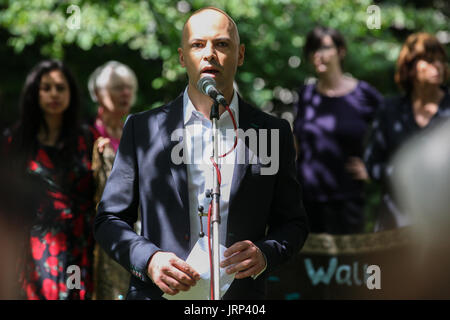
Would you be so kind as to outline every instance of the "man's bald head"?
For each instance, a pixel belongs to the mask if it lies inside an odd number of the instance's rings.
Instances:
[[[198,10],[193,13],[187,20],[184,25],[182,35],[181,44],[182,48],[186,42],[189,32],[189,27],[191,20],[196,19],[201,19],[202,14],[212,14],[216,13],[224,15],[228,19],[229,23],[229,30],[230,34],[234,37],[237,44],[240,44],[240,38],[238,29],[236,24],[232,18],[228,14],[222,10],[214,7],[206,7]]]
[[[210,99],[196,89],[199,79],[206,76],[215,78],[217,88],[222,92],[225,98],[231,101],[234,89],[233,84],[237,69],[244,62],[245,50],[245,46],[240,43],[238,31],[235,23],[226,13],[216,8],[208,7],[196,11],[186,22],[183,31],[183,36],[181,46],[178,50],[180,65],[186,69],[189,81],[189,87],[188,92],[192,100],[197,95],[200,100],[203,98]],[[205,103],[210,104],[210,101],[204,100]]]

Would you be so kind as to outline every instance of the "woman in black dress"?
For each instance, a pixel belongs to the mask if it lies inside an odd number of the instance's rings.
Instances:
[[[410,218],[407,213],[402,211],[396,202],[390,189],[390,180],[395,168],[390,162],[393,156],[406,141],[418,133],[427,130],[446,118],[450,117],[450,95],[448,87],[444,85],[448,75],[448,68],[446,51],[435,36],[427,33],[416,33],[409,36],[406,40],[399,55],[395,77],[396,83],[405,94],[386,100],[373,124],[364,158],[370,177],[382,184],[383,192],[379,214],[375,228],[376,231],[405,226],[411,223]]]

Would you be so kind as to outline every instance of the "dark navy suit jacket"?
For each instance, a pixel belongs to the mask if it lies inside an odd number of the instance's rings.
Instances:
[[[127,299],[161,299],[162,292],[147,275],[147,265],[151,256],[158,250],[172,252],[182,259],[186,259],[190,251],[190,228],[187,174],[186,163],[176,164],[171,160],[172,150],[180,141],[170,141],[173,130],[183,128],[183,94],[163,107],[128,116],[114,164],[98,208],[94,230],[96,239],[105,251],[132,274]],[[307,221],[301,198],[300,186],[296,178],[294,142],[288,121],[278,119],[252,107],[239,98],[239,128],[243,130],[278,129],[280,134],[279,149],[279,171],[274,175],[260,175],[261,164],[247,161],[243,164],[236,164],[232,180],[226,240],[227,247],[238,241],[249,240],[255,243],[267,257],[267,269],[255,281],[251,277],[233,282],[223,299],[264,299],[266,288],[265,279],[267,274],[301,249],[308,233]],[[142,235],[136,234],[133,229],[138,213],[138,206],[141,211]],[[244,150],[248,152],[252,144],[241,136],[239,144],[245,142]]]

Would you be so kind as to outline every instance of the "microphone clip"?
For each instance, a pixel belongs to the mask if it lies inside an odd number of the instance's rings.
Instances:
[[[210,116],[210,120],[217,119],[218,121],[220,116],[219,113],[219,104],[217,100],[213,100],[213,103],[211,109]]]
[[[202,218],[203,216],[207,216],[208,214],[203,212],[204,209],[202,205],[198,206],[198,214],[200,221],[200,228],[199,237],[201,238],[205,236],[205,234],[203,230],[203,225]]]

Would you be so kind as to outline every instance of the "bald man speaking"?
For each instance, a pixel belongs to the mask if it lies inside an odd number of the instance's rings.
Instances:
[[[216,168],[220,170],[220,243],[227,248],[220,266],[236,278],[222,299],[265,299],[266,279],[268,274],[298,251],[306,240],[308,228],[301,197],[300,185],[296,179],[294,145],[289,123],[268,115],[244,102],[233,87],[236,70],[244,63],[245,47],[241,42],[236,24],[226,13],[217,8],[207,7],[194,12],[185,23],[182,34],[181,46],[178,50],[180,65],[186,69],[188,80],[187,88],[173,101],[162,107],[128,116],[112,171],[99,204],[95,225],[95,236],[101,247],[131,273],[127,299],[162,299],[163,294],[176,295],[195,286],[200,277],[197,271],[185,261],[198,239],[208,232],[207,218],[199,215],[199,211],[207,213],[211,199],[207,192],[212,189],[211,138],[212,127],[210,117],[213,100],[198,88],[198,81],[206,77],[214,80],[215,87],[224,97],[229,107],[220,106],[218,123],[220,160]],[[137,219],[138,207],[141,211],[142,231],[138,236],[132,228]]]

